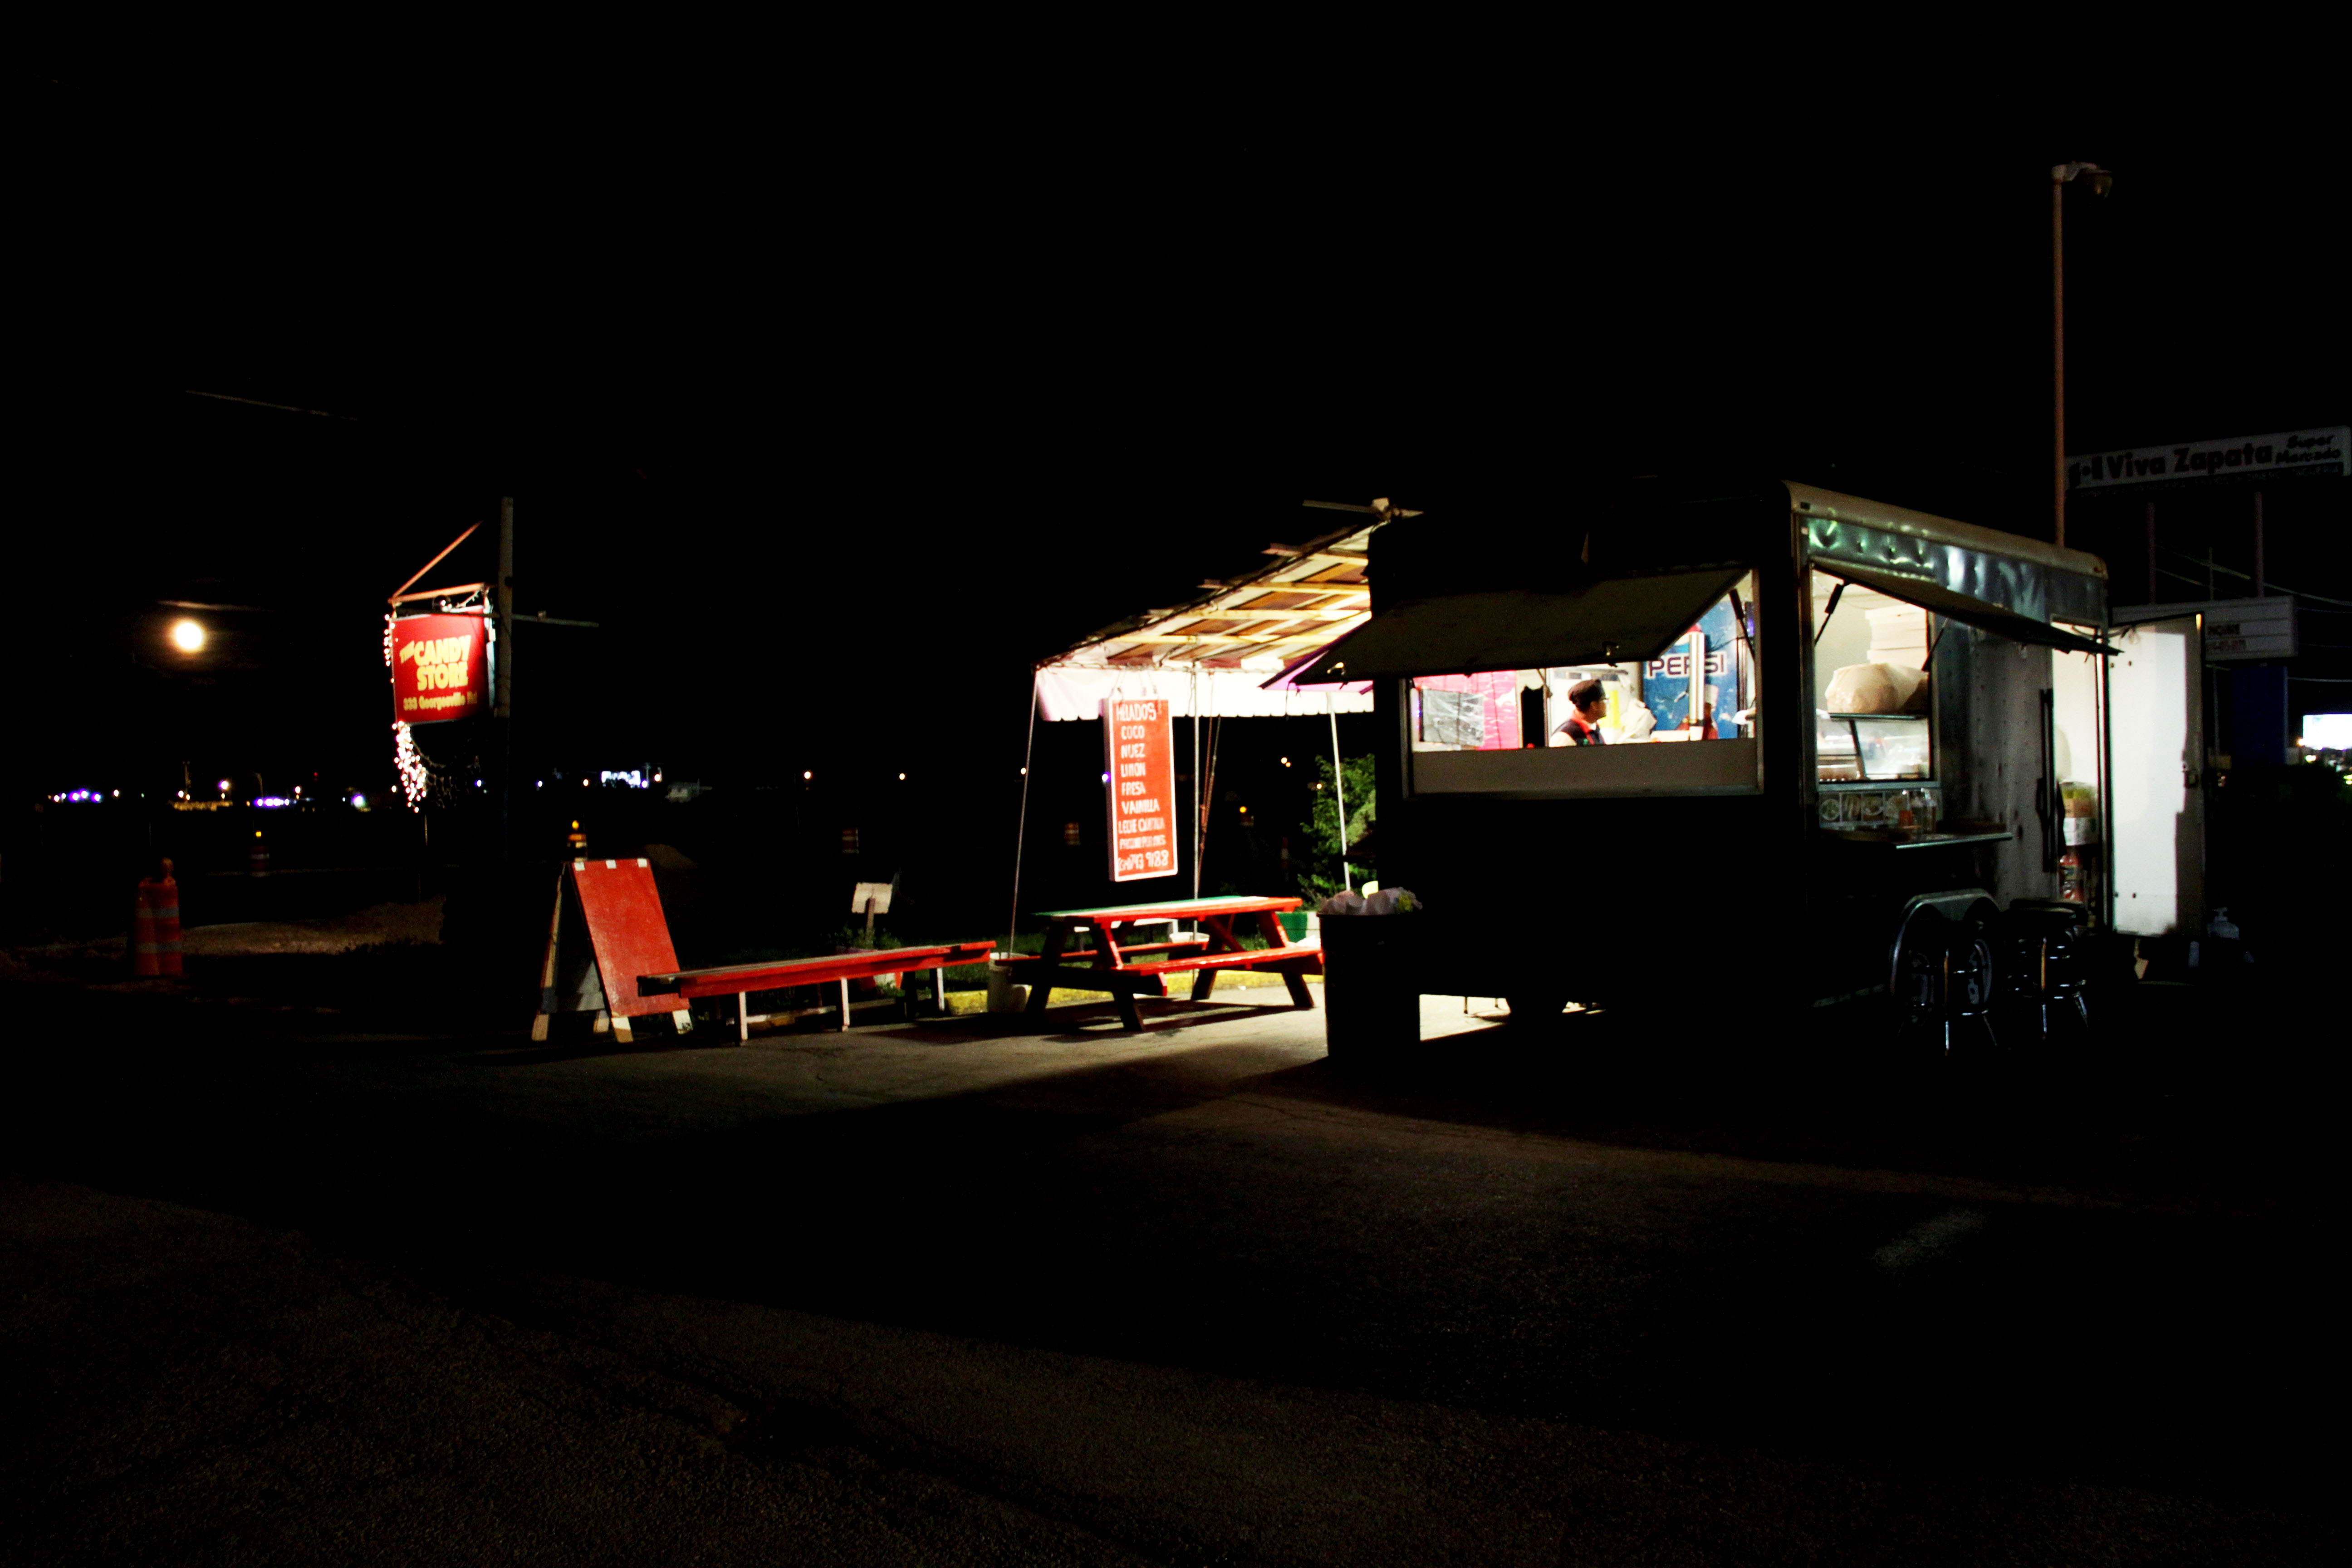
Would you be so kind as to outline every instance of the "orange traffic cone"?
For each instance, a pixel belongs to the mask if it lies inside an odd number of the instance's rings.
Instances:
[[[160,859],[156,875],[140,881],[135,895],[132,939],[132,970],[135,977],[176,976],[183,974],[178,897],[172,859]]]

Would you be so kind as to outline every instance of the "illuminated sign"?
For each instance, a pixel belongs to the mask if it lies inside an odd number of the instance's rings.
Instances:
[[[412,725],[472,717],[486,710],[489,679],[487,617],[481,615],[448,614],[406,617],[392,623],[392,644],[395,719]]]
[[[1108,807],[1111,879],[1118,882],[1177,874],[1171,706],[1167,699],[1112,699],[1102,703]]]
[[[2117,612],[2119,622],[2140,624],[2158,619],[2197,615],[2202,617],[2202,658],[2209,663],[2250,662],[2292,658],[2299,653],[2296,601],[2290,595],[2274,595],[2252,598],[2130,606]]]
[[[2344,477],[2352,473],[2352,427],[2338,426],[2101,453],[2067,459],[2067,482],[2070,491],[2211,479],[2266,479],[2293,476]]]

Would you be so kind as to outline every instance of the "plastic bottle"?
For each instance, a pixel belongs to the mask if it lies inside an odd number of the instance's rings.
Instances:
[[[2078,903],[2088,902],[2081,859],[2074,848],[2069,847],[2059,858],[2060,898],[2064,900]]]

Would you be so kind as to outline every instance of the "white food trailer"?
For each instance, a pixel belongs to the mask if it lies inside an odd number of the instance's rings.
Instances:
[[[1516,1017],[1551,1018],[1567,1003],[1819,1017],[1821,1009],[1871,1003],[1950,1028],[2007,1002],[2048,1020],[2053,1004],[2078,1008],[2084,942],[2094,932],[2158,933],[2202,923],[2197,628],[2161,622],[2111,632],[2106,567],[2094,555],[1793,481],[1634,485],[1613,498],[1508,515],[1427,514],[1388,522],[1369,539],[1370,620],[1333,644],[1296,682],[1369,682],[1381,719],[1380,869],[1384,885],[1411,887],[1424,908],[1410,916],[1325,922],[1334,1053],[1386,1049],[1417,1037],[1420,994],[1506,996]]]

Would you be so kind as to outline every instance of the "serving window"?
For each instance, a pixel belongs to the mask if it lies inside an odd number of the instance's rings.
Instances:
[[[1689,595],[1624,638],[1647,657],[1614,658],[1623,646],[1592,647],[1591,637],[1563,636],[1554,641],[1567,658],[1522,668],[1412,677],[1404,683],[1414,793],[1524,795],[1754,793],[1760,789],[1758,700],[1759,675],[1754,574],[1717,573],[1704,585],[1713,601]],[[1669,599],[1658,578],[1598,585],[1594,605],[1615,622],[1627,604]],[[1612,605],[1606,596],[1612,586],[1626,590]],[[1524,640],[1529,632],[1522,626],[1504,634]]]
[[[1811,574],[1815,762],[1817,784],[1862,787],[1894,783],[1923,784],[1937,777],[1928,666],[1932,646],[1928,612],[1867,585],[1817,570]]]

